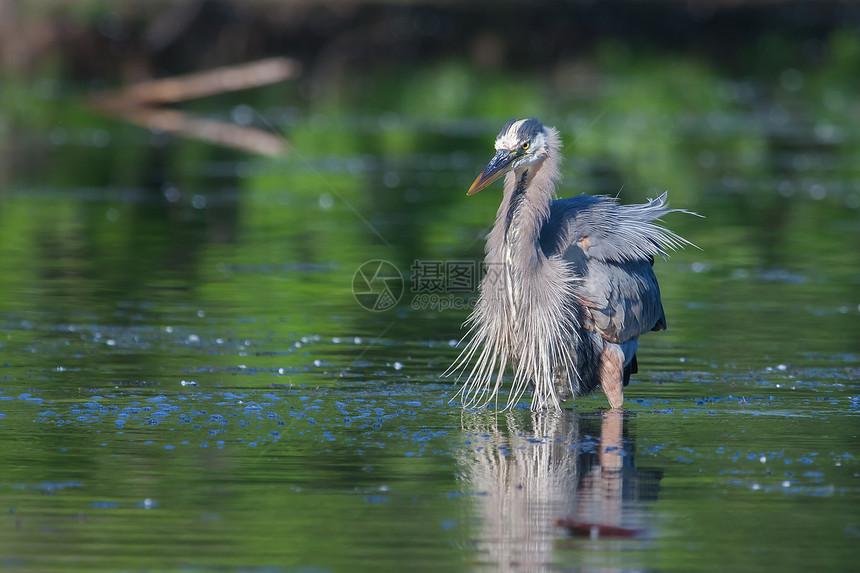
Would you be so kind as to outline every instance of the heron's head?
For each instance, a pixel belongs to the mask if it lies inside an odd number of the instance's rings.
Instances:
[[[558,141],[556,129],[544,127],[542,123],[535,118],[509,121],[502,129],[496,139],[495,144],[496,154],[468,190],[467,195],[471,195],[486,187],[509,171],[529,166],[542,161],[546,158],[550,144]]]

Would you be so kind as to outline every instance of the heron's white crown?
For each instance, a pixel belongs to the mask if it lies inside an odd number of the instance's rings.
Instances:
[[[548,153],[548,148],[552,141],[557,141],[558,137],[552,138],[553,134],[557,134],[554,128],[547,128],[534,118],[529,119],[513,120],[506,125],[496,138],[495,145],[496,151],[509,151],[518,155],[510,168],[515,169],[530,165],[544,158]]]

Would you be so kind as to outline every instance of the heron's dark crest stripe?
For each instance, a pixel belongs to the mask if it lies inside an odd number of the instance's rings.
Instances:
[[[543,125],[537,118],[530,118],[522,123],[518,129],[518,138],[522,141],[528,141],[532,139],[543,130]]]

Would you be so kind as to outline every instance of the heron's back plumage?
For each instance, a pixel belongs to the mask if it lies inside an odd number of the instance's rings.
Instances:
[[[669,213],[687,211],[668,208],[668,195],[664,192],[661,196],[644,204],[622,205],[613,197],[583,195],[551,201],[549,217],[543,226],[540,238],[541,248],[547,255],[560,254],[572,246],[585,246],[585,252],[590,259],[618,262],[647,260],[655,256],[666,257],[670,251],[690,243],[670,230],[653,223]]]

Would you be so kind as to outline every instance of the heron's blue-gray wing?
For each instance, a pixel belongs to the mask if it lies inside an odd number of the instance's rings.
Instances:
[[[652,268],[655,255],[665,256],[667,251],[685,243],[683,239],[653,222],[667,212],[665,195],[646,204],[621,206],[614,198],[582,195],[553,201],[550,216],[541,233],[541,246],[547,257],[556,256],[565,259],[581,281],[576,290],[588,311],[586,317],[592,327],[610,342],[623,343],[651,330],[665,329],[666,325],[658,284]]]
[[[666,328],[666,321],[660,295],[659,287],[649,261],[637,261],[620,263],[604,262],[592,259],[587,267],[587,271],[578,290],[587,308],[586,320],[591,320],[590,327],[601,334],[606,340],[621,344],[652,330],[662,330]],[[578,246],[572,245],[570,250],[579,250]]]

